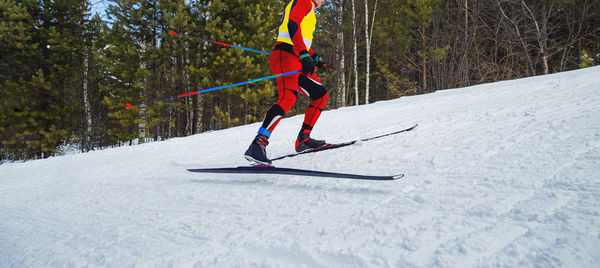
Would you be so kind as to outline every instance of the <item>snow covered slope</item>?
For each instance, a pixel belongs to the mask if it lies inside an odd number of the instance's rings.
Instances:
[[[260,125],[255,124],[161,142],[27,162],[0,165],[0,267],[85,266],[158,266],[245,267],[249,266],[356,267],[464,267],[487,266],[530,267],[600,267],[600,66],[576,71],[450,90],[324,112],[312,136],[334,142],[379,135],[419,122],[419,127],[413,131],[334,150],[276,161],[277,166],[380,175],[406,173],[406,178],[389,182],[355,181],[291,176],[202,174],[188,173],[185,168],[237,166],[247,164],[242,155]],[[271,158],[290,152],[303,117],[285,118],[272,136],[268,151]]]

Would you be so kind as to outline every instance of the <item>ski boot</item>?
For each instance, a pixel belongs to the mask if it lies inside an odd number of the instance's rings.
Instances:
[[[258,164],[270,165],[271,161],[267,158],[266,149],[267,144],[268,146],[268,141],[265,137],[261,135],[257,135],[245,153],[245,158],[249,161],[254,162]]]
[[[299,134],[295,144],[295,148],[296,152],[300,153],[308,151],[313,150],[326,146],[327,144],[325,141],[321,140],[317,140],[310,138],[310,133],[303,133],[302,130]]]

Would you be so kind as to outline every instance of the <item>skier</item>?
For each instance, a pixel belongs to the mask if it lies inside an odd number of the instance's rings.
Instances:
[[[278,98],[274,105],[267,111],[264,121],[257,134],[245,154],[246,159],[254,162],[267,164],[271,163],[266,154],[266,148],[268,140],[276,126],[285,114],[295,104],[298,91],[312,100],[305,113],[304,121],[295,143],[295,151],[301,152],[327,145],[325,141],[312,139],[310,135],[328,99],[327,91],[315,74],[315,65],[320,68],[325,67],[322,59],[311,47],[313,36],[316,26],[316,17],[314,9],[322,5],[326,0],[291,0],[286,6],[283,18],[279,28],[278,38],[270,57],[270,67],[274,75],[301,70],[300,73],[277,78],[277,90]]]

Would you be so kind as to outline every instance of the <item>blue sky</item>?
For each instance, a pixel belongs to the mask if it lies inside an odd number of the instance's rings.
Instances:
[[[99,14],[100,14],[101,17],[105,17],[106,16],[105,11],[109,4],[109,1],[107,0],[91,0],[90,3],[91,5],[92,15]]]

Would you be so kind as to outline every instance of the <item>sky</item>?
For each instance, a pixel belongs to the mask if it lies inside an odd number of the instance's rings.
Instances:
[[[109,5],[109,1],[105,0],[92,0],[91,3],[91,5],[92,15],[99,14],[100,14],[101,17],[105,18],[106,16],[105,11]]]

